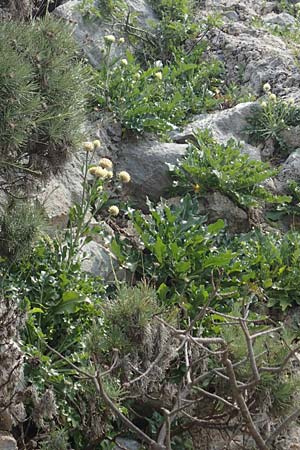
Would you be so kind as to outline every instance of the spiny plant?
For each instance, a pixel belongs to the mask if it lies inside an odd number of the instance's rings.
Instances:
[[[241,153],[242,148],[234,140],[230,140],[225,144],[221,144],[216,141],[208,130],[203,131],[199,130],[194,133],[193,141],[188,148],[185,157],[179,162],[177,166],[170,166],[171,174],[174,179],[174,187],[177,192],[183,193],[190,192],[201,196],[210,191],[218,191],[228,196],[240,206],[246,208],[257,205],[262,202],[279,203],[285,201],[290,201],[289,197],[282,196],[278,197],[271,194],[262,184],[265,181],[277,174],[277,170],[273,169],[266,163],[250,159],[248,155]]]
[[[0,94],[1,98],[0,113],[0,154],[3,164],[10,165],[12,162],[20,168],[36,167],[40,170],[50,166],[56,168],[65,159],[69,149],[79,141],[81,127],[83,120],[88,77],[83,66],[79,61],[77,49],[69,26],[47,16],[43,20],[27,23],[0,22],[0,35],[2,43],[0,51]]]

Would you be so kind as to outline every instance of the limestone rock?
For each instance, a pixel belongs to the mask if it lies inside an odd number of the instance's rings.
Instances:
[[[296,60],[292,51],[284,41],[280,38],[272,35],[267,31],[254,28],[250,24],[241,22],[233,22],[235,23],[226,24],[220,29],[213,30],[209,33],[208,38],[210,42],[210,55],[216,57],[224,63],[227,73],[227,80],[239,84],[245,85],[252,89],[254,93],[262,94],[262,87],[265,82],[269,82],[276,94],[282,93],[288,88],[299,85],[300,76]]]
[[[2,436],[0,433],[0,450],[17,450],[17,444],[15,440],[12,436],[3,434]]]
[[[279,14],[271,13],[270,13],[263,17],[263,22],[270,25],[274,25],[284,27],[290,26],[295,24],[296,21],[294,17],[290,14],[284,12]]]
[[[68,2],[55,9],[54,14],[74,24],[74,34],[75,38],[89,60],[94,67],[98,67],[102,59],[101,52],[104,42],[104,36],[112,34],[113,24],[96,17],[84,17],[79,10],[81,0],[69,0]],[[123,12],[125,16],[130,10],[130,12],[137,15],[137,19],[141,28],[145,28],[150,20],[156,20],[153,10],[145,0],[126,0],[128,10]],[[122,46],[114,46],[115,54],[121,55],[122,51],[123,51]],[[123,37],[123,32],[114,30],[113,33],[117,38]]]
[[[214,192],[212,193],[208,193],[205,197],[200,199],[199,204],[199,213],[203,215],[207,215],[209,223],[213,223],[219,219],[223,219],[228,226],[228,230],[232,233],[237,233],[246,232],[250,230],[250,226],[249,219],[247,214],[244,210],[240,208],[229,198],[222,194],[218,192]]]
[[[117,162],[117,171],[124,170],[129,172],[131,176],[131,182],[126,187],[126,192],[131,195],[136,202],[137,206],[144,207],[146,196],[155,201],[159,199],[172,184],[168,171],[167,163],[172,164],[176,164],[177,160],[184,155],[187,147],[185,144],[167,143],[161,143],[157,141],[153,141],[148,139],[140,139],[136,138],[124,143],[120,147],[119,156]]]
[[[293,150],[299,148],[300,148],[300,125],[294,127],[290,127],[286,129],[281,133],[281,137],[283,141],[287,146],[289,149]]]
[[[115,256],[104,245],[94,241],[91,241],[83,246],[81,252],[80,258],[84,257],[81,266],[83,271],[95,276],[99,276],[105,281],[115,281],[115,274],[119,280],[123,279],[126,275],[124,270],[121,270],[119,266]]]
[[[136,441],[130,439],[124,438],[117,438],[116,441],[119,445],[120,443],[120,448],[118,445],[112,450],[119,450],[124,448],[125,446],[126,450],[139,450],[141,449],[141,445]]]
[[[300,149],[299,149],[289,155],[289,156],[285,162],[282,166],[279,174],[274,178],[274,182],[277,192],[282,193],[287,193],[288,183],[293,180],[300,183]]]
[[[246,120],[252,113],[252,109],[256,103],[252,102],[248,102],[246,103],[242,103],[230,109],[209,114],[204,114],[199,116],[192,122],[181,132],[176,131],[171,133],[171,136],[174,141],[178,143],[183,143],[192,140],[193,136],[193,132],[199,129],[203,130],[207,128],[211,131],[214,137],[221,143],[226,143],[229,139],[233,138],[240,142],[243,146],[242,151],[248,154],[252,159],[261,160],[260,152],[257,148],[247,143],[248,137],[245,129],[248,124]]]

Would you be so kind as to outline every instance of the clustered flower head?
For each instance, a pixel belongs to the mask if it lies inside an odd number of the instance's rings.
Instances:
[[[295,8],[299,10],[300,10],[300,2],[299,2],[295,4]]]
[[[92,142],[90,141],[85,142],[82,144],[83,148],[86,152],[91,152],[101,147],[101,143],[99,139],[97,139]]]
[[[89,168],[89,172],[92,176],[93,175],[98,178],[107,179],[112,178],[113,174],[112,172],[99,166],[93,166]]]
[[[162,80],[163,76],[162,77],[162,72],[157,72],[156,71],[155,76],[158,80]]]
[[[122,36],[119,40],[120,45],[121,44],[124,44],[125,42],[124,36],[123,38]]]
[[[93,151],[94,150],[94,146],[92,142],[84,142],[83,145],[83,149],[87,152]]]
[[[127,66],[128,64],[128,60],[124,58],[125,59],[121,59],[121,63],[123,66]]]
[[[103,168],[107,169],[111,169],[113,166],[113,164],[111,160],[107,158],[101,158],[99,162],[99,166],[101,166]]]
[[[265,83],[263,86],[263,90],[265,93],[269,93],[271,90],[271,85],[269,83]]]
[[[276,101],[277,100],[277,96],[273,93],[270,93],[269,95],[269,99],[272,101]]]
[[[195,184],[194,186],[193,184],[193,189],[195,193],[199,193],[201,189],[199,184]]]
[[[105,42],[110,43],[108,44],[113,43],[117,40],[116,39],[114,35],[113,35],[108,35],[104,36],[104,38]]]
[[[119,180],[123,183],[129,183],[131,179],[131,178],[130,174],[126,171],[121,171],[118,175]]]
[[[119,215],[119,208],[115,205],[113,205],[109,207],[108,211],[110,215],[115,216],[115,217]]]

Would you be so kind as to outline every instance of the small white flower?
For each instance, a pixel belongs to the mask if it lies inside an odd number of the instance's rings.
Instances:
[[[156,62],[155,60],[155,64],[154,62],[155,67],[162,68],[163,66],[163,64],[161,60],[157,60]]]
[[[113,35],[108,35],[104,36],[104,38],[105,42],[110,43],[114,43],[116,40],[115,36]]]
[[[125,58],[121,60],[121,64],[124,66],[127,66],[128,64],[127,58],[126,60]]]

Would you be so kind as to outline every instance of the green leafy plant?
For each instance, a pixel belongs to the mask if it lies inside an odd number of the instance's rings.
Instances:
[[[96,101],[100,107],[109,109],[125,128],[137,131],[151,131],[162,132],[172,129],[176,125],[185,122],[187,118],[193,114],[213,109],[218,103],[210,89],[217,84],[217,78],[220,73],[220,64],[215,61],[209,62],[200,61],[201,50],[188,57],[178,59],[174,64],[163,66],[153,66],[144,70],[132,54],[127,53],[126,58],[111,58],[112,42],[107,42],[104,55],[104,67],[94,76],[98,87],[96,93]]]
[[[97,0],[95,3],[95,0],[81,0],[78,8],[81,13],[85,16],[93,17],[97,17],[103,19],[108,19],[114,16],[119,16],[123,12],[126,5],[123,0]]]
[[[213,289],[211,277],[212,271],[216,271],[217,280],[222,270],[229,266],[234,257],[233,253],[224,246],[221,246],[224,223],[220,220],[210,225],[205,225],[205,217],[199,216],[197,201],[192,199],[190,195],[185,195],[176,206],[162,202],[155,207],[149,202],[150,215],[146,217],[139,211],[135,211],[132,215],[133,224],[137,232],[144,250],[142,256],[140,250],[134,248],[130,242],[114,240],[112,244],[112,249],[126,267],[147,278],[151,282],[155,283],[161,300],[167,303],[171,301],[178,302],[190,310],[190,314],[196,310],[197,306],[204,305]]]
[[[288,102],[285,101],[276,97],[270,90],[260,103],[260,105],[254,107],[252,115],[247,120],[249,124],[247,130],[251,138],[257,143],[261,142],[265,144],[269,141],[274,143],[278,152],[285,154],[289,152],[289,150],[282,137],[282,132],[289,127],[298,125],[300,122],[300,110],[292,101]]]
[[[247,155],[241,153],[241,147],[233,140],[228,141],[227,144],[221,144],[216,141],[208,130],[196,132],[194,136],[194,142],[189,145],[186,155],[176,166],[171,166],[171,173],[174,179],[174,186],[177,192],[183,193],[188,192],[194,192],[200,195],[205,195],[206,192],[213,191],[218,191],[228,196],[241,207],[246,208],[252,206],[256,206],[263,201],[273,203],[278,203],[284,201],[288,201],[289,197],[277,197],[271,194],[262,184],[262,183],[276,174],[277,170],[271,169],[269,164],[250,159]]]
[[[265,301],[269,307],[278,307],[284,310],[287,308],[300,303],[299,290],[299,268],[300,256],[299,233],[295,232],[289,232],[283,235],[280,232],[264,234],[258,231],[238,237],[231,247],[233,251],[235,250],[239,253],[238,258],[239,269],[240,273],[239,277],[249,294],[251,292],[260,301]],[[244,278],[241,273],[245,274]]]
[[[0,156],[4,165],[27,169],[33,167],[40,171],[50,166],[56,168],[65,159],[69,149],[79,142],[80,130],[83,120],[88,77],[83,65],[79,62],[77,48],[72,36],[70,27],[47,16],[43,20],[27,23],[1,22],[0,27],[0,35],[3,42],[0,51],[0,90],[1,94],[0,117]]]

